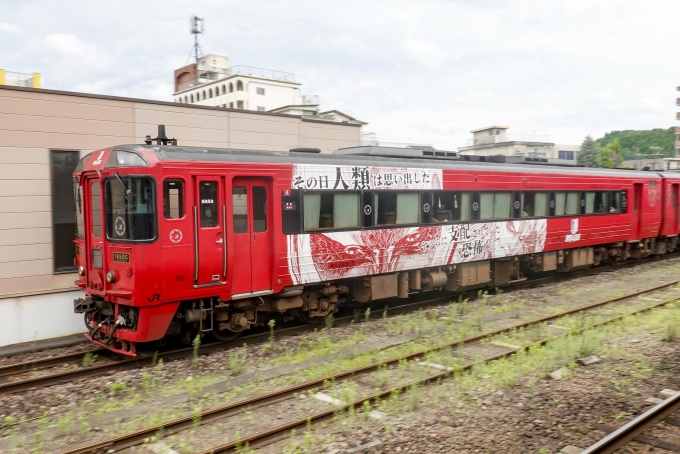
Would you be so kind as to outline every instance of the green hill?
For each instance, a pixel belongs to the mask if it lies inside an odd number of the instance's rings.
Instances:
[[[662,153],[664,157],[671,157],[675,155],[674,148],[674,127],[666,129],[636,130],[613,131],[606,133],[603,137],[596,140],[597,144],[603,147],[618,138],[622,148],[622,155],[624,160],[635,159],[635,149],[638,148],[641,154],[655,153],[658,152]],[[650,147],[661,147],[661,150],[650,150]]]

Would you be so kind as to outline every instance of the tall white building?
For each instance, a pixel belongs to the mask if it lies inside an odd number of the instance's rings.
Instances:
[[[173,96],[175,102],[256,111],[282,113],[305,116],[317,116],[319,112],[319,96],[314,94],[302,94],[300,90],[301,83],[296,81],[293,73],[271,70],[239,65],[230,67],[228,57],[210,54],[199,58],[197,68],[193,63],[175,71],[175,92]],[[328,112],[323,112],[329,121],[361,122],[345,115],[327,117]]]

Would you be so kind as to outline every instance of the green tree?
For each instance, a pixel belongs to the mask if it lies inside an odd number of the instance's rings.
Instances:
[[[581,149],[577,157],[577,164],[587,167],[602,167],[602,158],[601,153],[599,148],[595,142],[589,134],[582,144]]]
[[[675,154],[674,145],[675,137],[674,128],[660,128],[648,130],[634,130],[612,131],[607,133],[596,141],[600,146],[604,147],[617,139],[620,143],[623,160],[635,159],[635,150],[638,148],[641,154],[662,152],[663,157],[671,157]],[[661,149],[655,148],[650,151],[650,147],[659,147]]]
[[[623,161],[621,143],[616,139],[610,143],[603,148],[600,148],[602,159],[602,166],[606,168],[616,168],[620,167]]]

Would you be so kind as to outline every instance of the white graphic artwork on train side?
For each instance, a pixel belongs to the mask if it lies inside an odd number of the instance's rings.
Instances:
[[[287,236],[288,268],[294,284],[300,284],[399,271],[541,252],[545,245],[547,220],[543,219],[448,225],[440,225],[339,232],[315,233]]]
[[[291,187],[295,189],[322,190],[350,190],[393,189],[398,190],[409,189],[442,189],[442,169],[425,169],[398,167],[346,166],[314,165],[303,165],[294,165]]]

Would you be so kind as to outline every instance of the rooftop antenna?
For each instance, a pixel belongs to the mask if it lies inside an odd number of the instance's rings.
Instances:
[[[195,70],[196,80],[198,84],[199,78],[199,73],[198,66],[199,54],[203,54],[202,53],[198,39],[198,34],[204,34],[204,19],[194,15],[190,19],[190,32],[194,37]]]

